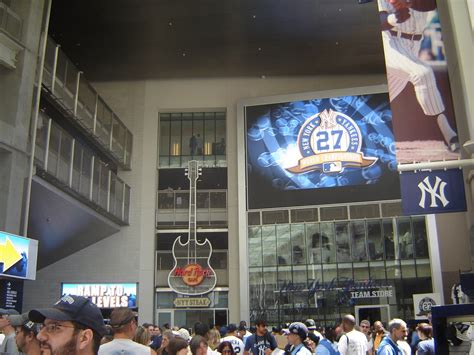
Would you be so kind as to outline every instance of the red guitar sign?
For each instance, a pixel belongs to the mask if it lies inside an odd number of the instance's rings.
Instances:
[[[210,258],[212,254],[212,246],[207,237],[203,242],[199,242],[196,238],[196,185],[199,175],[201,175],[201,170],[198,166],[198,162],[194,160],[188,162],[187,176],[190,182],[189,215],[189,238],[183,243],[182,236],[177,237],[173,244],[172,252],[174,260],[174,266],[168,276],[168,283],[171,289],[177,293],[185,295],[199,295],[207,293],[214,289],[217,281],[216,274],[210,264]]]

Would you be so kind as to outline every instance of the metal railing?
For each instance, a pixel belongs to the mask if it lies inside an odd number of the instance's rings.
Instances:
[[[128,224],[129,220],[130,196],[130,187],[125,183],[112,171],[89,149],[69,134],[50,118],[43,113],[40,113],[37,130],[35,157],[36,166],[57,180],[62,184],[111,215],[119,219],[123,223]]]
[[[23,22],[19,15],[12,11],[10,7],[9,8],[9,3],[4,0],[0,0],[0,29],[6,32],[14,38],[19,41],[21,40],[21,35]]]
[[[158,206],[156,215],[157,225],[166,226],[187,226],[189,221],[189,190],[175,190],[169,189],[163,190],[157,192],[157,202]],[[197,190],[196,202],[197,226],[227,226],[227,190]]]
[[[42,83],[56,100],[69,115],[75,119],[84,130],[93,136],[96,141],[124,168],[129,169],[131,157],[133,137],[131,133],[85,78],[83,73],[79,71],[55,42],[49,36],[46,49],[43,79]]]

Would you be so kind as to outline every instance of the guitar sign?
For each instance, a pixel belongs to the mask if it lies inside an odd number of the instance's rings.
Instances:
[[[173,244],[172,252],[174,260],[174,266],[168,276],[168,283],[170,288],[177,293],[185,295],[199,295],[208,293],[214,289],[217,281],[216,274],[210,264],[210,258],[212,254],[212,246],[210,242],[207,238],[200,242],[196,239],[196,185],[198,178],[201,174],[201,170],[198,166],[198,162],[194,160],[188,162],[187,176],[190,182],[189,211],[189,236],[187,241],[183,243],[182,236],[177,237]]]

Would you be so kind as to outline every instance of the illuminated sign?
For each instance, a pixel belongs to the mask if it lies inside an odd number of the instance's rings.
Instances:
[[[95,304],[100,308],[107,308],[126,307],[133,308],[137,307],[137,283],[110,283],[90,284],[86,283],[76,284],[63,283],[62,286],[61,295],[76,295],[86,297],[90,299]]]
[[[210,299],[206,297],[201,297],[203,298],[175,298],[174,303],[175,307],[179,308],[183,308],[183,307],[187,308],[198,307],[209,307],[210,303],[211,303]]]
[[[182,277],[184,283],[189,286],[195,286],[199,285],[203,282],[204,278],[212,277],[213,273],[212,269],[208,268],[203,268],[198,264],[194,263],[193,264],[189,264],[181,268],[177,267],[174,271],[174,276]]]
[[[34,280],[36,276],[36,268],[38,244],[37,240],[30,239],[11,234],[4,232],[0,232],[0,276],[2,276]]]
[[[269,208],[306,205],[327,204],[393,199],[400,199],[400,189],[389,98],[387,92],[363,95],[331,97],[251,106],[245,106],[246,143],[247,195],[249,209]]]

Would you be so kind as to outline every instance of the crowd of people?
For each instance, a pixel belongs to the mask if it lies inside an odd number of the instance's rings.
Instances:
[[[239,325],[213,326],[198,321],[192,329],[173,327],[166,323],[163,327],[147,323],[139,325],[136,313],[128,308],[117,308],[112,311],[108,323],[104,322],[101,311],[88,298],[68,295],[63,297],[50,308],[32,310],[21,315],[13,310],[0,309],[0,354],[53,355],[73,355],[77,354],[92,355],[237,355],[334,355],[382,355],[435,354],[431,326],[427,323],[420,323],[407,341],[408,332],[407,325],[402,319],[394,319],[389,322],[386,331],[381,321],[371,323],[367,320],[363,320],[357,325],[355,317],[349,314],[343,317],[341,324],[333,328],[318,327],[313,319],[274,327],[270,332],[264,319],[257,320],[250,329],[244,320]]]

